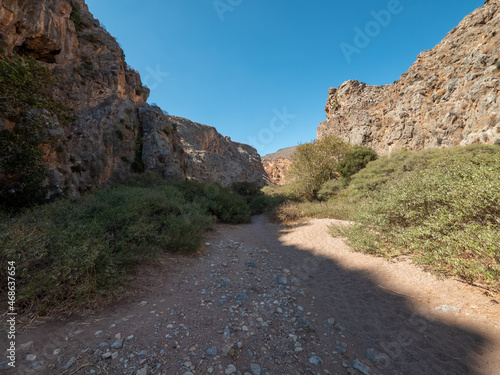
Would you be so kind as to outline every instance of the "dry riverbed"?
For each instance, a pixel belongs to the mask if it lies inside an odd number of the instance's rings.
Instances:
[[[243,374],[247,375],[350,374],[500,374],[500,308],[497,297],[453,280],[440,280],[405,260],[389,261],[353,252],[339,239],[331,238],[327,226],[338,223],[333,220],[315,220],[290,228],[279,227],[258,216],[250,224],[237,226],[221,225],[207,235],[204,248],[192,258],[164,255],[157,264],[144,267],[132,284],[133,294],[122,301],[95,313],[45,323],[18,336],[16,370],[0,370],[7,374],[67,374],[168,375]]]

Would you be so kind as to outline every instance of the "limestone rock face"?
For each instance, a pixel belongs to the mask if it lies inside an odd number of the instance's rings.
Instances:
[[[145,105],[139,109],[139,119],[143,129],[143,149],[142,158],[145,169],[154,171],[162,175],[166,179],[182,179],[186,178],[200,182],[217,182],[224,186],[229,186],[233,183],[243,181],[256,182],[263,187],[265,173],[258,153],[253,147],[231,141],[229,137],[224,137],[213,127],[196,123],[180,117],[164,115],[159,107]]]
[[[123,51],[117,42],[90,13],[84,0],[1,0],[0,5],[0,53],[10,57],[15,54],[31,56],[41,65],[46,66],[57,79],[58,83],[54,93],[55,98],[72,110],[75,118],[68,124],[61,124],[55,116],[51,117],[44,110],[33,110],[30,116],[51,125],[49,133],[57,140],[43,145],[50,176],[48,183],[51,194],[65,193],[73,196],[109,183],[122,180],[132,172],[132,164],[137,160],[138,144],[142,139],[142,157],[145,168],[159,172],[167,179],[176,179],[190,177],[206,181],[218,181],[224,184],[240,179],[262,180],[263,171],[258,154],[251,147],[230,142],[212,128],[165,116],[160,109],[145,104],[150,91],[142,85],[139,74],[126,64]],[[12,128],[12,124],[0,112],[0,130]]]
[[[192,122],[186,119],[174,116],[167,116],[168,121],[176,128],[181,140],[181,145],[184,151],[185,171],[187,178],[201,182],[217,182],[224,186],[228,186],[235,182],[245,181],[257,183],[264,187],[265,172],[263,168],[260,156],[254,148],[248,145],[231,141],[229,137],[222,136],[214,127]]]
[[[287,173],[292,164],[292,155],[295,150],[295,146],[278,150],[277,152],[263,156],[262,158],[262,162],[265,171],[267,175],[268,183],[271,185],[281,185],[285,183]]]
[[[369,86],[354,80],[346,82],[337,88],[331,88],[325,109],[327,120],[319,125],[316,136],[320,139],[334,134],[353,144],[370,146],[383,155],[402,148],[417,150],[425,148],[446,147],[476,143],[494,143],[500,136],[500,0],[488,0],[486,4],[469,15],[456,27],[433,50],[421,52],[415,63],[393,84],[382,86]]]

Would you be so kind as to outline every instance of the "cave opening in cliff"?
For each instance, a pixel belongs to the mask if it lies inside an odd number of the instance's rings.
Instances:
[[[31,38],[27,39],[20,45],[15,47],[14,51],[21,56],[29,56],[35,59],[35,60],[47,63],[56,63],[56,56],[60,54],[61,50],[58,46],[42,37],[38,38]]]

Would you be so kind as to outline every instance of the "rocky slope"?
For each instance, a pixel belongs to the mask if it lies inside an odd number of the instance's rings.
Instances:
[[[485,5],[469,15],[456,27],[433,50],[421,52],[415,63],[393,84],[382,86],[369,86],[354,80],[346,82],[337,88],[330,88],[325,110],[327,118],[317,129],[317,138],[335,135],[354,144],[370,146],[383,155],[402,148],[414,150],[437,147],[449,147],[474,143],[493,143],[500,138],[500,0],[487,0]]]
[[[268,183],[272,185],[281,185],[285,183],[286,175],[292,163],[291,158],[296,146],[293,146],[278,150],[274,153],[266,155],[262,157],[262,162],[265,171],[267,175]]]
[[[44,159],[49,168],[49,186],[51,194],[62,193],[76,195],[107,183],[121,180],[135,168],[156,170],[166,178],[183,178],[190,177],[204,181],[216,181],[226,185],[242,179],[248,179],[262,183],[264,173],[259,156],[253,148],[235,143],[223,137],[213,128],[197,124],[191,127],[189,121],[165,116],[160,109],[146,104],[149,92],[142,84],[139,74],[126,64],[123,50],[92,15],[83,0],[2,0],[0,7],[0,56],[12,57],[16,54],[33,57],[41,65],[46,66],[57,79],[57,86],[54,92],[55,98],[72,110],[75,119],[66,124],[54,117],[46,119],[42,110],[32,114],[38,122],[47,123],[54,141],[43,144]],[[15,127],[0,110],[0,130]],[[178,132],[175,124],[183,124]],[[234,169],[226,173],[226,167]]]

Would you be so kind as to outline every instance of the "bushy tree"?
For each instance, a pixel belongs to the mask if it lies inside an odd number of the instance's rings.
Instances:
[[[339,162],[352,150],[352,146],[344,142],[337,137],[328,137],[298,146],[292,156],[293,163],[289,172],[290,179],[297,193],[304,198],[309,200],[315,197],[316,193],[326,181],[338,178],[337,167]]]
[[[352,151],[348,153],[342,161],[338,163],[337,170],[343,178],[348,179],[362,169],[365,168],[368,163],[377,159],[378,157],[377,153],[371,148],[367,147],[363,147],[357,146]]]

